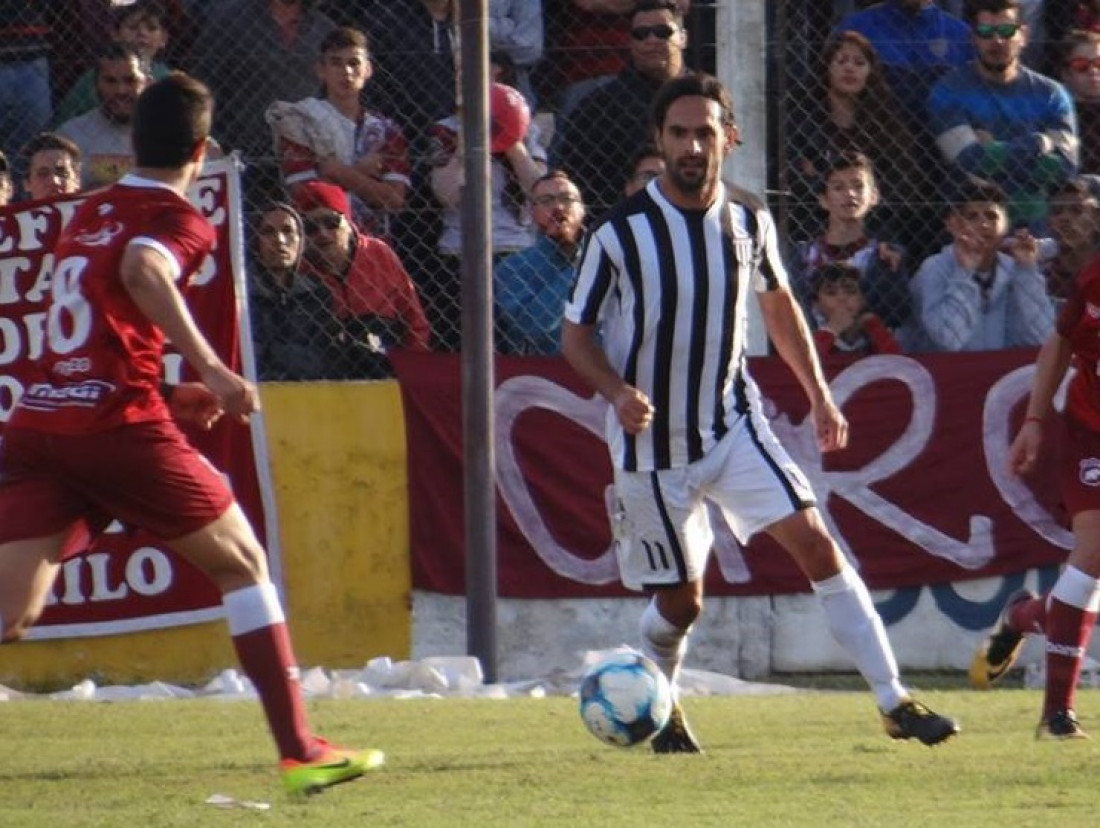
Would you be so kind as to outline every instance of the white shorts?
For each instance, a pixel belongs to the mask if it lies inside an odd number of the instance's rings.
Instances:
[[[764,422],[743,417],[704,458],[688,466],[657,471],[629,472],[615,469],[615,498],[611,518],[622,584],[632,590],[684,584],[703,578],[714,538],[706,501],[711,500],[721,511],[738,540],[744,545],[755,533],[792,514],[816,504],[810,484]]]

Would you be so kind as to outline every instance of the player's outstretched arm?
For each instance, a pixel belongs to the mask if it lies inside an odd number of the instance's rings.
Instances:
[[[226,412],[243,420],[259,408],[259,396],[254,385],[227,368],[201,333],[174,282],[173,264],[159,251],[146,245],[130,244],[124,253],[121,265],[121,281],[140,311],[168,337],[184,359],[198,374],[204,383],[219,399]]]
[[[807,324],[793,296],[787,288],[782,287],[775,290],[757,294],[769,336],[779,354],[793,372],[810,400],[818,445],[822,451],[829,451],[847,446],[848,424],[842,413],[836,407],[820,366]]]

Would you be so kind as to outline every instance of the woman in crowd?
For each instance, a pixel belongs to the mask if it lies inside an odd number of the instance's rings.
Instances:
[[[858,152],[870,157],[877,175],[882,204],[876,214],[882,222],[899,223],[903,206],[914,198],[918,171],[913,161],[910,134],[885,79],[881,62],[872,44],[858,32],[844,31],[830,38],[822,53],[820,78],[805,100],[791,104],[786,143],[792,162],[788,167],[791,179],[788,183],[793,199],[790,230],[795,236],[810,237],[820,233],[822,220],[818,207],[819,180],[835,157],[843,153]]]

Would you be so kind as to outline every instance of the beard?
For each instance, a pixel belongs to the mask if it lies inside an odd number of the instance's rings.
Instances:
[[[980,57],[979,61],[982,67],[992,74],[1004,74],[1012,64],[1012,58],[1007,58],[1001,61],[995,61]]]
[[[678,163],[666,164],[666,173],[669,178],[678,189],[687,194],[699,194],[717,179],[717,167],[708,161],[704,161],[702,165],[685,167]]]

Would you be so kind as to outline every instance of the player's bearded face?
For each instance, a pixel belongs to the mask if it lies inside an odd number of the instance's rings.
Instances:
[[[669,108],[660,137],[666,168],[666,175],[675,187],[686,193],[696,194],[712,186],[719,180],[722,162],[731,145],[732,133],[723,125],[721,107],[717,102],[702,97],[690,96],[675,100]]]

